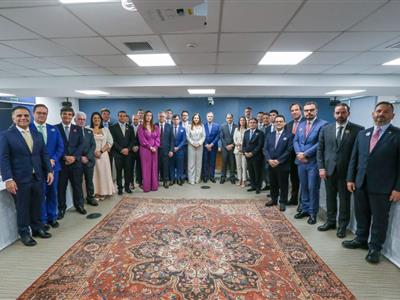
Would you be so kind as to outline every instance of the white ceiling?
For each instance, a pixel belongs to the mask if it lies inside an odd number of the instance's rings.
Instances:
[[[209,9],[206,29],[191,32],[155,34],[138,13],[124,10],[118,0],[112,0],[108,3],[61,5],[58,0],[0,0],[0,92],[13,93],[19,96],[60,96],[81,97],[73,91],[79,89],[101,89],[111,93],[111,97],[137,97],[189,96],[186,89],[190,87],[215,87],[217,96],[320,96],[333,89],[358,88],[367,90],[366,95],[400,95],[400,67],[382,66],[384,62],[400,57],[400,48],[394,49],[387,47],[400,41],[400,0],[208,0]],[[177,67],[139,67],[125,56],[130,53],[124,42],[148,42],[153,48],[153,53],[169,52],[176,63]],[[276,51],[313,51],[313,54],[296,66],[257,66],[258,62],[267,50]],[[195,43],[198,47],[188,48],[187,43]]]

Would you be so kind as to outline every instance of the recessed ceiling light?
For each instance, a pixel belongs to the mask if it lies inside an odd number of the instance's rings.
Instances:
[[[109,1],[111,0],[58,0],[63,4],[71,4],[88,3],[92,3],[109,2],[116,2],[115,0]]]
[[[385,63],[382,64],[384,65],[390,65],[388,66],[393,65],[400,65],[400,58],[399,58],[392,60]]]
[[[335,91],[327,92],[326,95],[350,95],[364,92],[367,90],[333,90]]]
[[[311,52],[267,52],[257,65],[296,65],[307,57],[313,53]]]
[[[204,94],[211,95],[215,94],[215,89],[188,89],[189,94]]]
[[[127,56],[139,66],[143,67],[156,66],[174,66],[176,65],[169,53],[164,53],[162,54],[128,54]]]
[[[75,92],[87,95],[99,95],[97,96],[104,95],[109,95],[109,93],[99,90],[76,90]]]
[[[13,97],[17,95],[12,94],[2,93],[0,93],[0,97]]]

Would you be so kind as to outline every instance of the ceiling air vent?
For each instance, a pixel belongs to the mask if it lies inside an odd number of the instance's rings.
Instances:
[[[385,47],[385,48],[394,49],[400,49],[400,42],[396,42],[396,43],[390,45]]]
[[[125,43],[124,43],[130,50],[135,51],[139,51],[154,50],[148,42],[127,42]]]

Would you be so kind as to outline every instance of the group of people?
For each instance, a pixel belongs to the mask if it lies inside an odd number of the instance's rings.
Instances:
[[[220,183],[230,182],[257,194],[264,190],[271,190],[266,206],[279,205],[280,211],[285,211],[287,205],[298,205],[296,219],[308,218],[308,224],[315,224],[319,206],[320,179],[325,181],[327,204],[327,221],[317,229],[323,231],[337,228],[337,236],[344,239],[350,218],[350,195],[355,191],[355,213],[357,221],[356,238],[342,243],[345,248],[365,248],[369,250],[366,260],[372,263],[379,263],[379,254],[385,239],[391,201],[400,201],[400,129],[390,124],[395,114],[392,103],[382,102],[377,104],[372,114],[374,126],[366,130],[362,127],[349,121],[350,109],[346,103],[339,103],[334,109],[335,122],[329,124],[318,117],[318,108],[316,102],[308,102],[303,106],[296,102],[289,107],[292,121],[286,122],[285,116],[274,110],[259,113],[253,118],[251,107],[247,107],[236,124],[231,113],[226,113],[226,123],[222,125],[215,123],[213,113],[208,111],[204,124],[199,113],[194,113],[189,122],[189,111],[174,114],[170,109],[159,112],[155,122],[153,112],[140,110],[130,119],[125,111],[118,112],[118,121],[112,124],[108,108],[92,113],[88,127],[86,113],[76,112],[70,107],[63,107],[60,112],[61,123],[54,126],[47,123],[48,108],[41,103],[33,107],[33,123],[28,108],[21,106],[15,107],[12,112],[14,125],[2,133],[0,152],[0,170],[7,189],[16,199],[18,229],[22,242],[29,247],[37,243],[32,237],[50,238],[49,227],[59,227],[58,220],[63,218],[66,210],[66,192],[68,181],[72,182],[73,202],[77,212],[85,215],[83,181],[85,186],[86,202],[90,205],[97,206],[100,200],[115,193],[112,172],[114,164],[118,194],[131,193],[137,183],[145,192],[157,191],[160,180],[164,188],[177,184],[207,182],[216,182],[215,172],[217,152],[221,152],[222,165]],[[289,199],[289,177],[292,185]]]

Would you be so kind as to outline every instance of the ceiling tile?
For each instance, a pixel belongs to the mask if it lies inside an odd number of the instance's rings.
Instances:
[[[393,51],[396,52],[400,50],[400,48],[398,48],[399,43],[400,45],[400,36],[388,41],[370,50],[377,51],[385,51],[389,52]],[[393,47],[393,45],[396,45],[397,47]]]
[[[314,51],[318,49],[327,43],[335,37],[339,35],[339,32],[335,33],[324,32],[314,33],[304,32],[300,33],[286,32],[281,34],[278,38],[268,50],[271,51]]]
[[[0,70],[11,71],[17,69],[25,69],[24,67],[10,63],[10,62],[4,60],[0,60]]]
[[[334,65],[339,64],[346,60],[358,55],[362,53],[360,52],[346,52],[339,51],[335,52],[314,52],[299,64],[304,65],[308,65],[308,64],[312,65],[316,64],[317,65],[327,64]]]
[[[42,39],[36,40],[29,40],[7,41],[3,41],[2,43],[31,54],[35,56],[43,57],[44,56],[64,56],[73,55],[73,52],[67,49],[48,40]]]
[[[343,31],[345,30],[369,14],[385,2],[385,0],[363,1],[330,1],[313,0],[305,2],[305,4],[290,23],[286,29],[288,31]]]
[[[216,63],[216,58],[217,54],[215,53],[173,53],[175,54],[171,54],[171,56],[176,64],[179,65],[211,65]]]
[[[6,40],[23,39],[38,38],[39,36],[8,20],[2,17],[0,17],[0,40]]]
[[[78,54],[83,55],[100,55],[115,54],[119,54],[120,52],[103,39],[96,37],[90,38],[81,38],[59,39],[53,39],[53,41],[68,48]]]
[[[41,77],[48,76],[48,75],[38,71],[34,70],[27,69],[25,70],[13,70],[12,72],[20,76],[25,77]]]
[[[114,74],[110,71],[106,69],[102,68],[90,68],[84,67],[86,68],[77,67],[72,68],[72,69],[82,75],[112,75]]]
[[[287,70],[292,66],[288,66],[284,65],[286,66],[256,66],[253,71],[252,73],[260,73],[277,74],[282,74],[287,72]]]
[[[52,62],[61,66],[70,67],[97,67],[97,65],[80,56],[66,56],[62,57],[48,57],[46,58],[47,60]]]
[[[11,59],[7,59],[8,62],[28,68],[36,69],[43,68],[59,68],[60,66],[44,59],[42,58],[15,58]]]
[[[0,58],[5,58],[22,57],[30,57],[30,55],[14,49],[4,45],[0,45]]]
[[[76,76],[80,75],[80,74],[70,69],[64,68],[57,68],[55,69],[39,69],[41,72],[56,76]]]
[[[241,73],[246,74],[244,73],[249,73],[253,70],[255,66],[253,65],[220,65],[218,66],[217,67],[217,73],[222,73],[226,74],[235,73]]]
[[[400,8],[400,1],[392,1],[386,4],[386,5],[352,28],[351,30],[358,31],[387,31],[398,30],[400,27],[400,20],[399,16]]]
[[[130,12],[123,9],[120,3],[96,3],[94,4],[90,4],[72,5],[67,8],[72,11],[72,12],[100,34],[109,36],[114,35],[126,35],[149,34],[153,33],[149,26],[145,22],[138,12]],[[106,23],[105,20],[109,20]]]
[[[217,34],[177,34],[175,35],[164,35],[162,36],[170,52],[217,52]],[[198,44],[196,48],[189,48],[185,45],[192,43]]]
[[[372,65],[340,65],[336,66],[323,72],[323,73],[328,74],[356,74],[372,67]]]
[[[215,73],[215,69],[216,69],[215,65],[182,65],[184,66],[179,66],[182,73],[187,74],[198,74]]]
[[[115,67],[109,67],[108,70],[117,75],[138,75],[147,74],[146,70],[142,69],[144,68],[134,67],[127,68]]]
[[[146,67],[146,72],[148,72],[150,74],[177,74],[181,73],[179,67],[175,66],[173,67]]]
[[[80,21],[62,6],[47,6],[43,7],[31,7],[8,9],[3,9],[0,14],[6,17],[41,35],[49,38],[54,37],[74,37],[93,36],[98,35]]]
[[[106,39],[108,41],[121,51],[126,54],[138,53],[142,54],[143,53],[160,53],[167,52],[165,45],[159,37],[155,35],[144,35],[142,36],[129,36],[107,37]],[[154,50],[140,51],[133,51],[128,48],[124,43],[128,42],[148,42],[153,49]]]
[[[276,37],[278,33],[223,33],[221,35],[220,46],[219,51],[227,51],[231,52],[238,51],[266,51]]]
[[[29,0],[29,2],[26,0],[1,0],[0,3],[0,8],[8,8],[19,7],[23,7],[27,6],[27,3],[29,3],[29,6],[38,6],[59,5],[59,0]]]
[[[332,65],[296,65],[292,67],[285,73],[302,74],[317,74],[322,72],[330,68],[332,68]]]
[[[137,65],[125,55],[101,55],[97,56],[86,56],[86,58],[100,66],[107,67],[136,67]]]
[[[218,56],[218,64],[221,65],[254,65],[258,64],[258,63],[265,54],[265,52],[234,52],[230,53],[219,53]]]
[[[359,73],[363,74],[400,74],[400,66],[385,66],[379,65],[381,66],[376,66],[366,70],[365,70]]]
[[[370,65],[374,64],[379,65],[389,61],[400,57],[400,51],[396,52],[365,52],[343,63],[343,64],[356,65],[362,64],[366,65]]]
[[[302,1],[293,0],[289,1],[270,1],[250,0],[244,1],[230,0],[224,2],[224,7],[222,21],[222,32],[265,32],[280,31],[290,19]]]
[[[396,37],[400,35],[400,32],[346,32],[328,44],[320,50],[325,51],[365,51],[375,47]]]
[[[12,73],[9,71],[1,71],[0,69],[0,77],[20,77],[20,75],[13,73]]]

